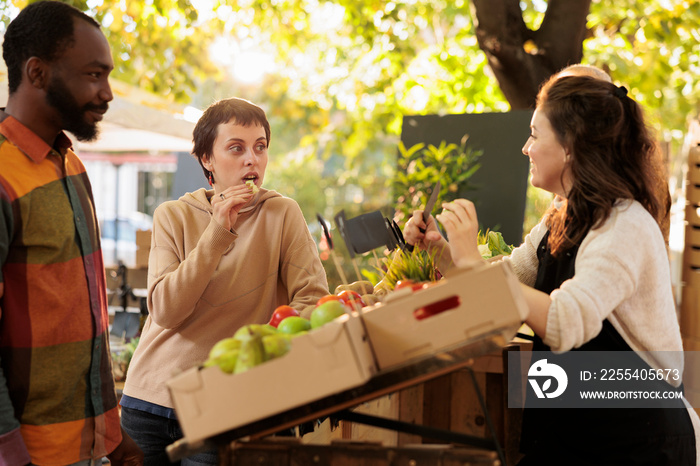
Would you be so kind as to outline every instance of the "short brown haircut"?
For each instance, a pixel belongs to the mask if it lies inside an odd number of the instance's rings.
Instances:
[[[208,107],[198,121],[193,131],[193,147],[192,154],[197,158],[206,178],[210,177],[211,173],[204,167],[203,160],[207,160],[212,155],[214,143],[218,135],[218,126],[234,120],[236,124],[243,126],[258,125],[264,127],[268,146],[269,146],[271,134],[269,122],[263,109],[247,100],[235,97],[217,101]]]

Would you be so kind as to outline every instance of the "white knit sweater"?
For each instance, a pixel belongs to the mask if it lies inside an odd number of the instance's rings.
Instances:
[[[575,276],[563,283],[560,288],[552,292],[544,341],[553,351],[562,352],[577,348],[597,336],[601,330],[603,321],[607,319],[633,350],[637,351],[653,368],[683,368],[682,343],[672,288],[669,262],[665,242],[657,223],[641,204],[635,201],[620,201],[613,209],[610,216],[604,224],[588,233],[580,245],[575,261]],[[548,229],[541,221],[526,237],[524,243],[507,258],[521,282],[531,286],[535,283],[538,267],[537,248]],[[700,466],[700,420],[694,409],[688,409],[695,429],[698,448],[698,463]]]

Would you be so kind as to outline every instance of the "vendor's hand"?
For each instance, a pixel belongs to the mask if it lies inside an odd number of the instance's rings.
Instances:
[[[412,217],[408,220],[404,226],[403,234],[406,242],[408,244],[420,247],[422,249],[429,249],[436,246],[445,241],[438,229],[434,218],[430,216],[426,224],[422,219],[423,210],[418,210],[413,213]]]
[[[144,462],[144,456],[141,450],[129,435],[122,429],[122,441],[118,447],[110,454],[106,456],[110,460],[110,464],[114,466],[143,466]]]
[[[436,218],[442,224],[446,231],[450,243],[452,259],[455,265],[459,267],[468,267],[484,261],[478,249],[477,238],[479,229],[476,211],[474,204],[470,201],[463,199],[458,199],[452,202],[442,204],[443,210]]]
[[[220,193],[215,193],[211,200],[213,211],[213,216],[216,221],[228,230],[232,229],[236,222],[239,211],[253,196],[253,191],[251,187],[245,184],[240,184],[226,188]]]

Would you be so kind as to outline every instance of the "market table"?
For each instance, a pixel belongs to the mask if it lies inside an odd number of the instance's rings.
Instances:
[[[478,357],[503,351],[508,345],[499,329],[493,333],[455,346],[427,356],[415,359],[404,364],[378,372],[363,385],[328,396],[309,403],[230,430],[201,441],[189,443],[184,438],[167,447],[167,451],[171,460],[175,461],[201,451],[217,448],[220,453],[228,451],[232,442],[244,439],[259,439],[289,429],[304,423],[327,417],[410,433],[455,444],[467,445],[496,452],[501,464],[506,464],[502,448],[495,434],[493,423],[478,387],[476,392],[485,415],[490,434],[489,438],[467,435],[462,433],[353,412],[351,408],[372,400],[462,369],[469,370],[476,385],[471,368]]]

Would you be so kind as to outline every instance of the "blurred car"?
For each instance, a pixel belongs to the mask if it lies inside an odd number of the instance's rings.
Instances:
[[[98,212],[98,217],[100,228],[102,249],[105,266],[112,266],[117,265],[120,259],[127,267],[134,267],[136,263],[136,230],[151,230],[153,223],[152,217],[141,212],[135,211],[120,215],[117,219],[112,215],[100,215]]]

